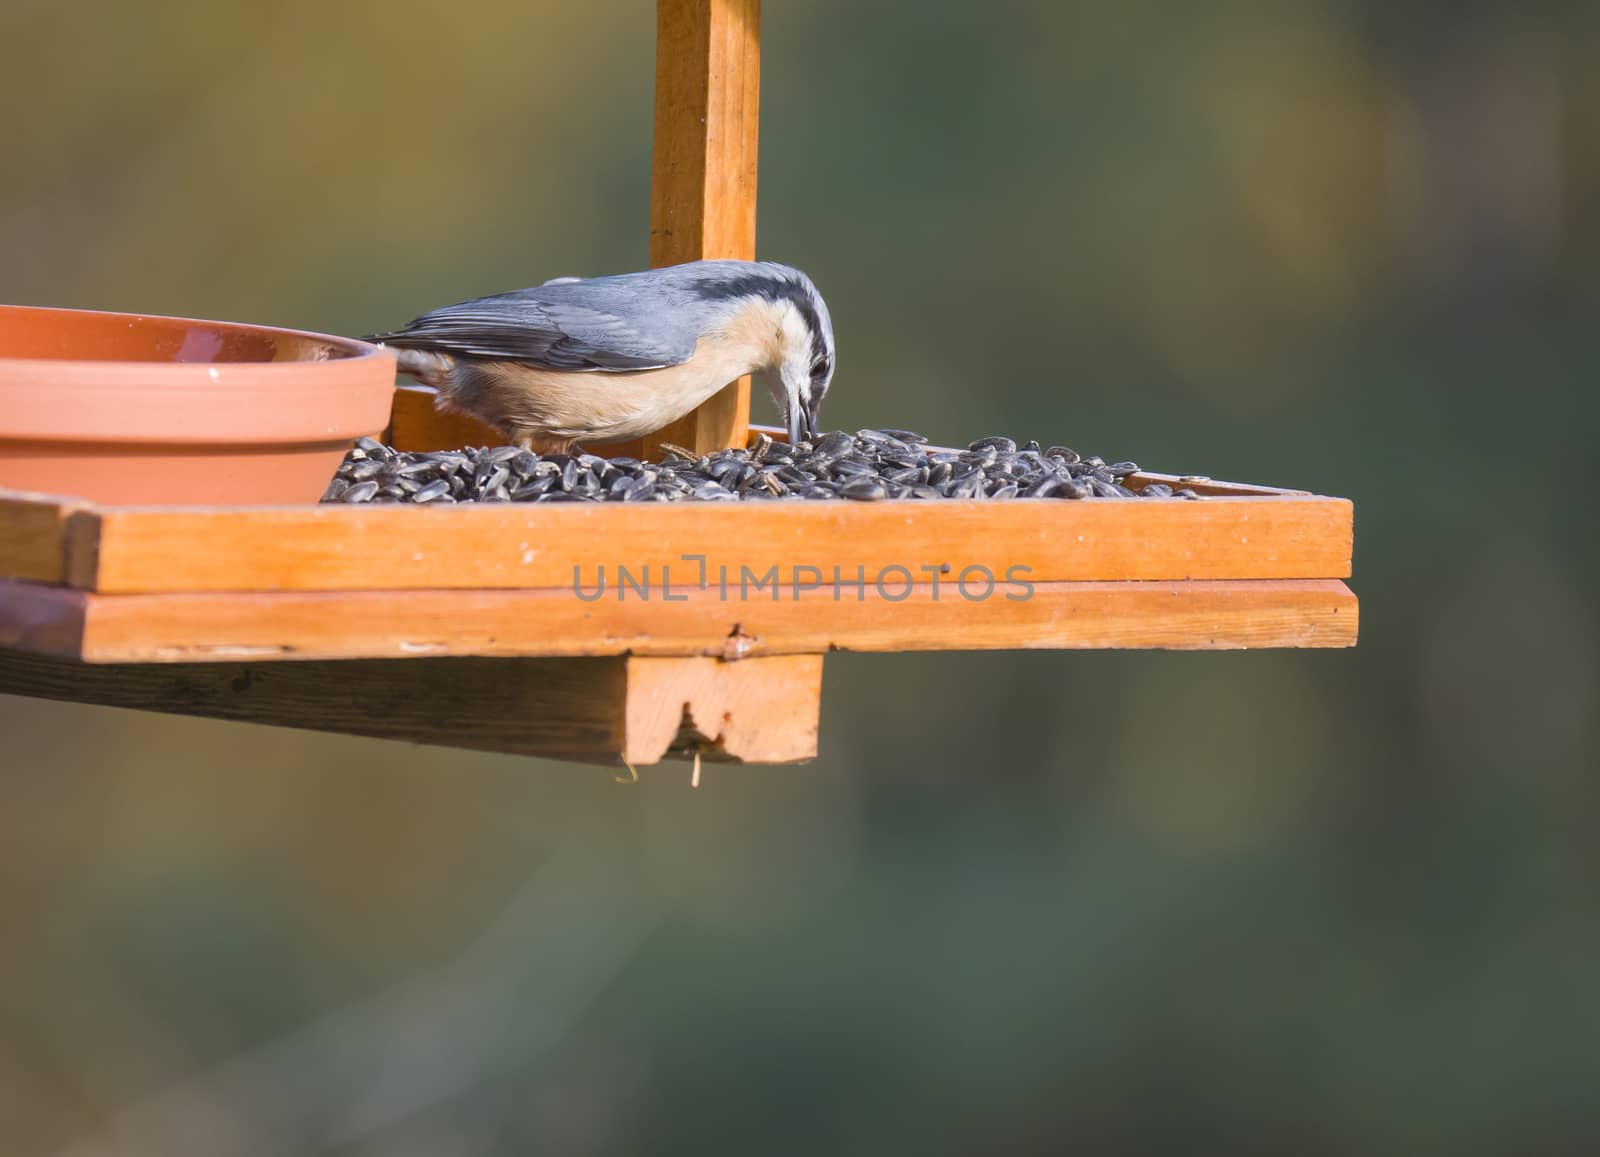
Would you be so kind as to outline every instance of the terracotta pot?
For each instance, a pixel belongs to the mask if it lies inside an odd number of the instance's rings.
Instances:
[[[286,504],[318,501],[355,437],[380,434],[388,423],[395,382],[395,359],[379,347],[346,338],[238,324],[103,312],[0,306],[0,488],[82,497],[104,504]]]

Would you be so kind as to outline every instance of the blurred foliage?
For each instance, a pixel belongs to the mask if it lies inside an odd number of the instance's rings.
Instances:
[[[805,769],[709,769],[698,792],[674,765],[619,787],[605,770],[16,700],[0,700],[0,1148],[9,1153],[1020,1153],[1124,1149],[1467,1154],[1592,1151],[1600,1142],[1596,786],[1596,540],[1585,510],[1600,364],[1600,87],[1594,5],[1282,0],[769,4],[764,14],[761,252],[810,270],[833,305],[842,360],[827,423],[914,426],[945,442],[1005,431],[1173,470],[1302,486],[1355,498],[1363,641],[1352,653],[833,656],[829,661],[821,759]],[[646,2],[119,4],[11,0],[0,12],[0,87],[8,112],[0,213],[0,300],[230,318],[358,334],[439,304],[560,276],[636,269],[646,258],[653,13]]]

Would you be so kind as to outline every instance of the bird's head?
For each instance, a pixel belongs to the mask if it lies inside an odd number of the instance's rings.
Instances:
[[[708,279],[702,291],[724,302],[732,311],[734,329],[753,331],[754,369],[784,416],[791,441],[812,440],[818,435],[819,407],[829,388],[835,368],[834,336],[828,307],[808,276],[792,267],[766,262],[759,263],[707,262]]]
[[[790,301],[783,325],[782,358],[777,370],[775,386],[771,390],[774,400],[785,415],[791,442],[814,441],[820,432],[819,417],[820,405],[830,386],[835,366],[834,336],[827,306],[809,279],[794,270],[800,288]]]

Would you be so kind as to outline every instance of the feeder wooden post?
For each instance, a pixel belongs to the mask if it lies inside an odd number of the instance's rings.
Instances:
[[[657,49],[650,247],[650,264],[660,266],[710,258],[753,260],[755,248],[759,98],[759,0],[657,0]],[[745,445],[750,409],[750,380],[746,378],[728,386],[690,414],[643,440],[645,457],[657,458],[662,441],[704,452]]]

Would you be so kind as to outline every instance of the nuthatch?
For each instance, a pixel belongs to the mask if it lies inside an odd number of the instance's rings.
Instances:
[[[466,412],[499,429],[512,443],[543,452],[569,451],[577,441],[615,442],[652,433],[691,411],[727,384],[747,374],[759,374],[785,415],[792,441],[816,437],[819,407],[834,371],[834,341],[828,308],[808,276],[776,263],[711,260],[593,279],[558,278],[536,287],[472,300],[426,313],[398,331],[367,337],[394,350],[401,371],[438,390],[440,406]]]

